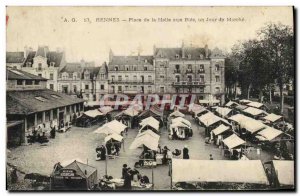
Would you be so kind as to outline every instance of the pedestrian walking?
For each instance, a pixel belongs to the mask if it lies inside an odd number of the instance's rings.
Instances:
[[[214,160],[212,154],[210,154],[210,160]]]
[[[185,145],[183,149],[183,159],[189,159],[189,150],[187,145]]]

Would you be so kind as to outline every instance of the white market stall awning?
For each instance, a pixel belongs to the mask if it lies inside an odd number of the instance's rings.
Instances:
[[[139,124],[142,126],[149,124],[153,124],[151,123],[158,124],[159,126],[159,121],[154,118],[155,117],[150,116],[150,117],[143,119]]]
[[[268,185],[268,180],[266,175],[262,164],[260,160],[241,160],[237,161],[231,160],[192,160],[176,159],[172,159],[172,182],[176,183],[177,182],[210,182],[233,183],[243,183],[264,184]]]
[[[96,109],[94,110],[89,110],[84,112],[84,114],[90,117],[94,118],[98,116],[102,116],[104,114],[100,112],[100,111]]]
[[[282,117],[282,116],[274,114],[275,113],[270,113],[272,114],[268,114],[268,115],[264,117],[264,119],[270,121],[270,122],[274,122],[284,117]]]
[[[251,118],[246,116],[242,114],[238,114],[231,116],[229,119],[236,122],[240,124],[244,121],[250,120]]]
[[[100,133],[107,134],[107,135],[115,133],[120,135],[122,131],[123,132],[127,127],[127,126],[116,120],[114,120],[112,121],[107,123],[103,125],[94,131],[94,133]]]
[[[178,122],[175,122],[171,124],[170,123],[170,128],[181,127],[191,128],[189,126],[184,123],[180,121],[176,121]]]
[[[251,101],[253,102],[251,102],[246,105],[256,108],[262,108],[260,107],[264,106],[264,104],[257,102]]]
[[[240,103],[245,104],[251,103],[252,101],[245,99],[243,99],[239,101]]]
[[[102,106],[104,107],[100,107],[99,110],[101,112],[105,114],[109,113],[109,112],[113,111],[113,108],[109,106]]]
[[[158,149],[159,141],[159,137],[161,136],[155,137],[151,136],[153,135],[147,134],[145,134],[140,136],[135,138],[135,139],[131,144],[129,148],[129,149],[134,150],[132,149],[136,149],[141,146],[144,145],[150,149],[156,151]]]
[[[228,107],[235,105],[240,105],[238,103],[231,101],[228,102],[228,104],[227,102],[225,106]]]
[[[235,134],[232,134],[232,135],[223,140],[224,144],[230,149],[232,149],[241,145],[245,144],[246,142],[239,137]]]
[[[222,107],[217,107],[216,110],[217,113],[223,117],[227,116],[227,115],[233,110],[228,108]]]
[[[265,138],[265,140],[271,141],[272,140],[281,135],[283,132],[277,129],[270,127],[268,127],[266,128],[256,134],[259,135]]]
[[[140,129],[139,129],[138,133],[139,133],[143,132],[141,131],[144,130],[145,127],[149,129],[149,127],[150,127],[154,128],[158,133],[159,131],[159,123],[145,123],[145,125],[144,123]]]
[[[201,122],[207,119],[207,118],[211,118],[212,116],[216,116],[211,112],[207,112],[209,113],[204,114],[199,117],[198,118],[200,122]]]
[[[129,107],[131,108],[129,108],[124,111],[123,110],[124,114],[125,114],[132,117],[137,116],[139,113],[139,111],[135,110],[136,109]]]
[[[264,124],[261,121],[250,118],[250,119],[242,121],[240,124],[241,128],[243,128],[247,130],[248,131],[253,134],[257,132],[266,127],[268,126]]]
[[[294,166],[294,161],[282,160],[273,160],[273,164],[276,174],[277,172],[277,177],[280,184],[281,185],[294,185],[294,177],[295,173],[294,170],[295,164]]]
[[[257,116],[261,114],[265,113],[265,111],[252,107],[249,107],[245,109],[244,108],[243,112],[247,113],[253,116]]]
[[[106,143],[110,140],[113,139],[120,142],[124,139],[123,138],[121,135],[114,133],[109,135],[104,138],[104,142]]]
[[[194,112],[195,113],[200,110],[204,109],[204,107],[198,104],[193,104],[195,103],[191,104],[190,103],[188,111],[190,112]]]
[[[155,138],[158,138],[159,140],[160,136],[159,135],[155,133],[151,130],[145,130],[145,131],[141,133],[137,133],[139,134],[135,137],[138,138],[136,137],[141,137],[145,135],[149,135]]]
[[[177,122],[182,122],[190,127],[192,126],[190,122],[189,120],[188,122],[188,120],[181,117],[177,117],[177,118],[171,120],[172,123]]]
[[[184,117],[185,115],[177,110],[178,111],[175,111],[168,116],[172,117]]]
[[[222,124],[220,125],[216,128],[211,131],[216,135],[222,134],[224,132],[230,129],[230,127],[226,126]]]

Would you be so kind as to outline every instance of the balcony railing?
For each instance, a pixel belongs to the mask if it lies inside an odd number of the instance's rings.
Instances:
[[[179,82],[173,82],[173,85],[176,86],[202,86],[206,83],[203,81],[181,81]]]
[[[137,80],[109,80],[108,83],[111,84],[154,84],[154,80],[143,80],[145,81]]]

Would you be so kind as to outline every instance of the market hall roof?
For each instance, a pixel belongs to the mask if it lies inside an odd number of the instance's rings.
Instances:
[[[7,79],[10,80],[35,80],[46,81],[47,79],[42,77],[31,74],[27,72],[21,70],[11,69],[7,69]]]
[[[47,89],[42,89],[44,90],[38,89],[40,90],[35,90],[13,91],[7,91],[6,99],[7,101],[7,107],[6,114],[18,114],[23,115],[23,114],[27,115],[33,113],[49,110],[56,108],[62,107],[79,103],[83,103],[84,101],[83,99],[75,98],[62,93],[57,92]]]
[[[6,63],[23,63],[25,59],[24,54],[24,52],[6,52]]]

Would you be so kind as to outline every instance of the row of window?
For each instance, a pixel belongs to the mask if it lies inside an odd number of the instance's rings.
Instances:
[[[204,64],[200,64],[199,67],[199,69],[197,70],[204,72],[205,66],[204,68]],[[215,64],[215,71],[220,71],[220,65],[219,64]],[[187,70],[192,70],[193,65],[192,64],[188,64],[187,66]],[[175,70],[180,70],[180,65],[178,64],[175,65]]]
[[[40,81],[36,80],[25,80],[25,85],[40,85]],[[17,85],[23,85],[23,80],[17,80]]]
[[[193,76],[191,75],[187,75],[187,81],[192,82],[193,80]],[[205,80],[204,75],[200,75],[199,80],[201,82],[205,82]],[[176,82],[180,82],[181,79],[179,75],[177,75],[175,76]],[[215,76],[215,82],[220,82],[220,76]],[[164,77],[164,75],[160,75],[162,76],[159,78],[163,79]]]
[[[148,75],[148,81],[152,81],[152,76],[150,75]],[[129,80],[129,76],[127,75],[125,75],[125,81],[128,81]],[[119,75],[118,77],[118,81],[122,81],[122,79],[123,77]],[[112,82],[113,81],[115,80],[115,76],[113,74],[111,77]],[[134,82],[135,81],[137,81],[137,77],[135,74],[133,77]],[[142,76],[140,77],[142,82],[143,82],[145,78],[146,77]]]

